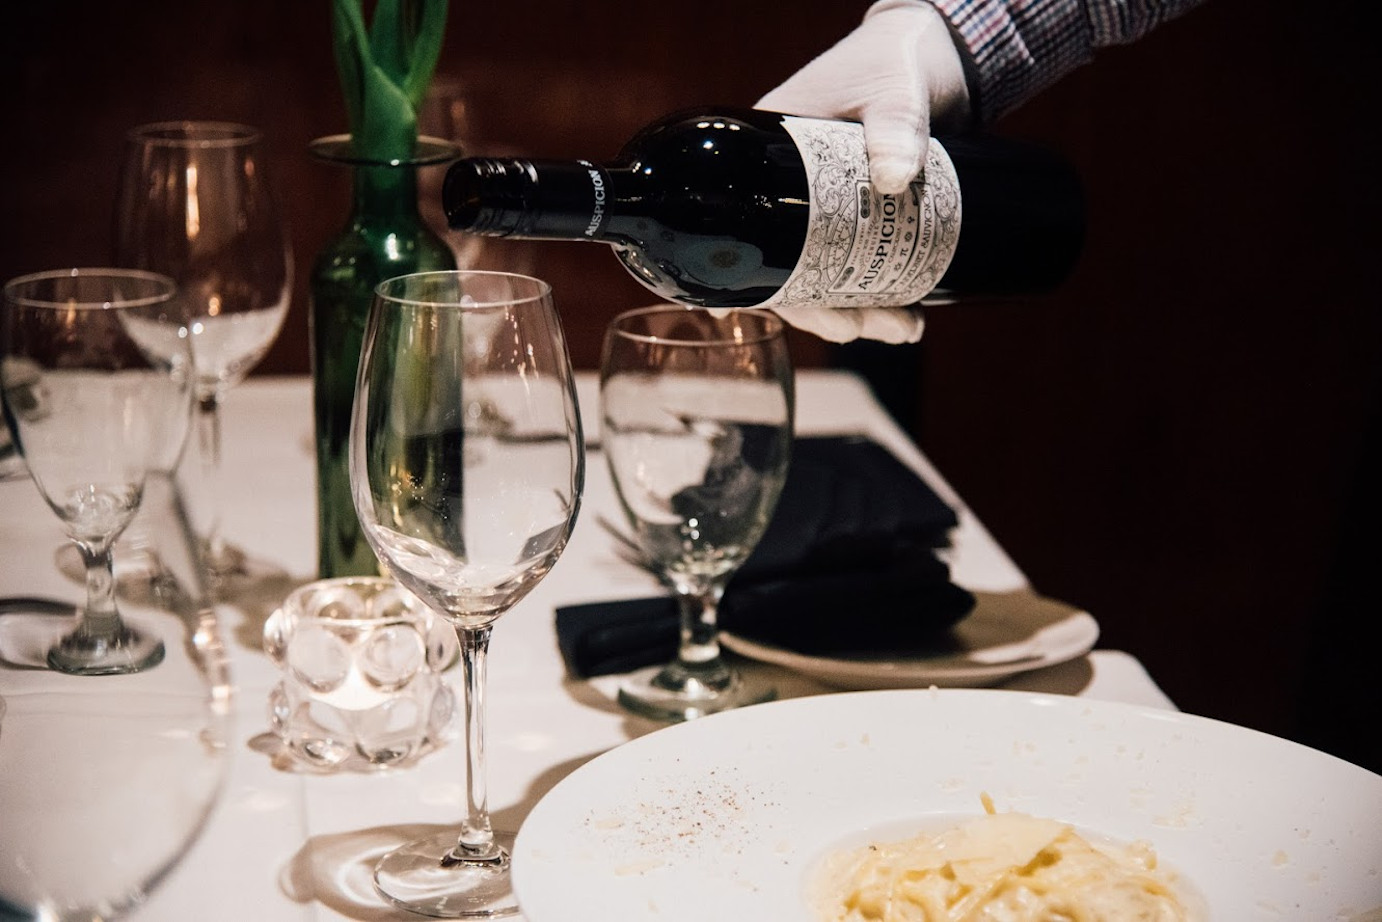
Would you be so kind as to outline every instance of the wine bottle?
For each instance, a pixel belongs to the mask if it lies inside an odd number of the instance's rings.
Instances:
[[[895,306],[950,300],[963,295],[1013,295],[1048,291],[1063,282],[1078,257],[1084,238],[1084,201],[1076,172],[1064,159],[1042,148],[996,137],[974,135],[933,139],[923,171],[903,194],[881,195],[870,185],[862,127],[853,122],[808,118],[750,109],[683,110],[642,129],[611,162],[470,158],[452,164],[443,185],[443,207],[451,228],[481,235],[539,239],[593,240],[610,244],[631,274],[661,298],[706,307]]]

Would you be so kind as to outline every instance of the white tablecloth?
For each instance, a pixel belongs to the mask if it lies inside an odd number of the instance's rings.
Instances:
[[[428,828],[456,825],[463,813],[462,748],[453,743],[405,770],[376,774],[314,775],[275,768],[265,709],[266,696],[279,677],[258,646],[264,620],[290,588],[315,578],[315,510],[310,383],[304,378],[254,378],[229,394],[224,407],[224,531],[231,542],[249,553],[255,580],[251,590],[219,608],[233,661],[238,716],[236,749],[226,791],[208,830],[135,920],[378,920],[419,918],[385,906],[369,884],[369,870],[376,855]],[[596,516],[617,512],[603,457],[591,452],[582,514],[566,552],[546,580],[496,626],[489,661],[488,729],[489,801],[496,827],[515,829],[542,795],[583,762],[657,726],[625,714],[612,701],[613,678],[580,681],[568,678],[557,647],[552,617],[560,604],[653,594],[659,590],[650,576],[620,561]],[[882,410],[862,381],[843,372],[803,371],[798,378],[798,433],[862,433],[890,447],[960,512],[951,563],[954,580],[973,591],[1008,592],[1026,588],[1026,578],[933,467]],[[40,596],[79,601],[83,590],[53,566],[53,550],[63,542],[57,521],[26,480],[0,482],[0,596]],[[1073,661],[1007,680],[1005,687],[1070,694],[1164,708],[1174,707],[1134,658],[1119,651],[1097,650]],[[773,667],[748,663],[776,683],[782,696],[829,693],[829,687]],[[595,382],[588,374],[579,381],[589,439],[595,440]]]

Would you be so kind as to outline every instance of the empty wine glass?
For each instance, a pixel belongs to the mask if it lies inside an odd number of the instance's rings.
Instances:
[[[792,373],[781,321],[769,312],[741,310],[722,314],[667,305],[630,311],[613,319],[604,339],[601,374],[602,439],[616,491],[637,545],[648,563],[676,593],[681,614],[679,649],[674,662],[634,672],[619,686],[618,701],[634,713],[662,720],[684,720],[774,697],[774,689],[747,683],[738,671],[721,659],[716,609],[729,579],[748,557],[768,525],[787,475],[793,431],[794,393]]]
[[[45,623],[57,625],[69,618],[8,612],[0,621],[0,813],[0,919],[107,922],[136,910],[174,869],[210,821],[231,758],[231,686],[214,611],[208,608],[199,612],[141,611],[141,629],[160,636],[168,654],[158,666],[132,675],[72,675],[43,667],[42,646],[30,644]]]
[[[0,919],[110,920],[141,905],[187,851],[210,817],[229,762],[230,684],[214,610],[188,598],[186,606],[164,609],[135,605],[128,624],[114,597],[110,544],[135,514],[151,466],[162,452],[175,450],[190,429],[193,378],[190,350],[146,349],[142,334],[162,324],[176,292],[171,280],[150,272],[79,268],[15,278],[6,285],[0,323],[0,392],[6,416],[35,486],[87,563],[88,591],[85,607],[44,599],[9,599],[0,610]],[[46,515],[24,525],[38,544],[59,536]],[[181,546],[195,557],[195,538],[183,528]]]
[[[198,439],[206,509],[201,510],[207,567],[218,577],[238,571],[243,555],[227,543],[221,531],[219,474],[221,462],[220,404],[226,391],[241,381],[263,357],[280,331],[288,307],[292,268],[289,243],[269,185],[259,131],[249,126],[215,122],[182,121],[141,125],[126,135],[115,216],[115,255],[119,265],[155,271],[170,276],[180,285],[185,324],[169,324],[165,339],[172,339],[180,328],[190,330],[197,375]]]
[[[493,831],[488,813],[485,770],[484,700],[486,655],[493,623],[547,575],[566,545],[577,514],[584,477],[584,454],[572,372],[563,333],[545,281],[501,272],[432,272],[394,278],[379,285],[366,329],[351,426],[350,471],[355,506],[369,543],[394,578],[455,626],[462,656],[467,815],[460,829],[404,846],[383,857],[374,871],[375,886],[391,901],[412,911],[440,917],[493,917],[517,912],[507,872],[513,833]],[[482,389],[509,423],[497,428],[466,412],[465,393]],[[473,337],[484,337],[485,350],[469,348]]]
[[[0,354],[4,411],[33,480],[80,552],[86,574],[87,600],[76,627],[46,653],[50,667],[74,674],[132,673],[159,663],[165,651],[158,637],[125,624],[116,606],[111,544],[132,519],[140,504],[146,480],[160,459],[177,451],[187,435],[193,374],[187,338],[168,342],[153,333],[177,322],[176,287],[170,278],[138,270],[72,269],[25,276],[7,282]]]

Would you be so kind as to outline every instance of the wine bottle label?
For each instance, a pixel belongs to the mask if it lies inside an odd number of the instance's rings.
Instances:
[[[939,142],[931,139],[924,171],[902,195],[881,195],[871,186],[862,125],[785,115],[782,122],[801,153],[810,186],[809,224],[800,259],[784,286],[761,306],[778,309],[796,306],[841,307],[903,306],[917,302],[937,285],[950,263],[959,237],[961,213],[959,182],[953,163]]]

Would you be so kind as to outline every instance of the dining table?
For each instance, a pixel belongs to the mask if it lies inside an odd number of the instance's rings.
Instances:
[[[245,554],[243,573],[223,585],[215,608],[230,660],[235,717],[230,765],[218,803],[205,830],[172,872],[129,917],[144,922],[175,920],[386,920],[419,918],[386,903],[372,888],[373,861],[391,848],[424,833],[458,826],[465,810],[464,749],[457,738],[403,768],[327,772],[302,766],[286,756],[271,728],[267,702],[281,672],[263,650],[264,624],[292,589],[317,578],[316,503],[312,385],[307,376],[253,376],[223,399],[220,526],[226,539]],[[568,546],[549,574],[495,625],[488,661],[487,722],[488,800],[495,828],[518,829],[538,801],[582,764],[663,726],[625,712],[615,700],[619,675],[573,676],[560,652],[554,621],[558,607],[665,594],[654,575],[628,561],[608,524],[621,516],[600,445],[597,376],[577,373],[577,389],[588,453],[582,507]],[[943,554],[956,584],[973,592],[1043,602],[1025,574],[856,373],[803,367],[796,374],[796,433],[802,435],[850,434],[872,439],[891,451],[956,511],[958,523]],[[79,604],[83,586],[56,561],[67,539],[27,477],[0,480],[0,597],[42,597]],[[1038,668],[1016,668],[985,685],[1176,710],[1134,654],[1095,645],[1086,653]],[[767,661],[730,654],[752,680],[773,684],[782,698],[835,694],[846,684]]]

